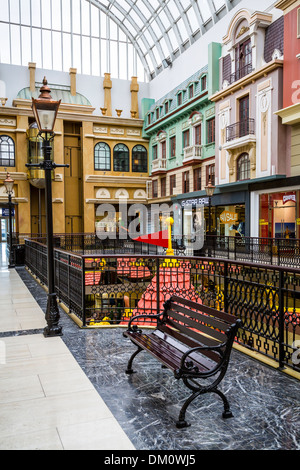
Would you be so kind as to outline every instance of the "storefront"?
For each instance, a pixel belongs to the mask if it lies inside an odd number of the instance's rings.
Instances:
[[[300,238],[300,221],[299,206],[300,190],[295,190],[293,191],[285,191],[268,193],[268,194],[259,194],[259,237],[280,238]]]
[[[289,178],[281,178],[274,182],[266,182],[263,184],[255,184],[251,186],[251,237],[257,237],[280,238],[292,238],[290,239],[300,238],[300,192],[299,177],[291,177]]]
[[[206,234],[209,229],[209,217],[211,224],[211,233],[218,236],[246,236],[249,232],[249,223],[246,214],[249,213],[248,195],[243,191],[222,193],[216,190],[216,194],[211,199],[211,207],[209,207],[209,198],[206,196],[180,200],[178,196],[178,202],[180,203],[182,211],[182,231],[183,235],[188,236],[192,235],[200,224]]]

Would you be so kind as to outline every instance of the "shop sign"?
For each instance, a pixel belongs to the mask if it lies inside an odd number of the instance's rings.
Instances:
[[[225,211],[223,211],[220,216],[220,221],[225,224],[228,223],[232,223],[237,221],[238,219],[238,214],[233,212]]]
[[[265,219],[260,219],[259,221],[259,225],[262,225],[260,226],[264,225],[268,225],[268,221],[265,221]]]
[[[0,211],[0,215],[3,217],[9,217],[9,208],[1,208]],[[15,214],[14,211],[14,207],[13,209],[12,207],[11,212],[12,218]]]
[[[201,198],[197,198],[185,200],[180,201],[181,205],[181,207],[194,206],[200,206],[209,205],[209,198],[207,197],[203,197]]]
[[[296,224],[299,225],[300,225],[300,218],[297,218],[296,220]]]
[[[290,201],[295,202],[296,202],[296,195],[294,194],[290,194],[288,195],[283,195],[283,204],[284,204]]]

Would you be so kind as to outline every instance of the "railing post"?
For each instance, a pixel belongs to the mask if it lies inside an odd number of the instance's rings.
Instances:
[[[157,312],[155,313],[159,314],[160,312],[160,277],[159,268],[160,264],[159,262],[160,260],[157,256],[156,261],[156,275],[157,293],[157,299],[156,297],[157,305]]]
[[[229,302],[228,301],[228,263],[226,260],[224,263],[224,294],[223,292],[224,298],[224,311],[228,313]]]
[[[285,356],[284,345],[284,272],[281,268],[279,271],[279,290],[278,294],[279,298],[279,369],[283,369],[285,368],[284,363]]]
[[[85,258],[83,257],[81,257],[82,263],[82,315],[83,327],[87,326],[86,325],[86,312],[85,293]]]

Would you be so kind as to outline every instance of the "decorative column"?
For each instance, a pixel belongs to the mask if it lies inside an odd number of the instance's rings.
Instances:
[[[70,81],[71,91],[71,95],[74,96],[76,95],[76,79],[77,69],[75,68],[71,68],[69,69]]]
[[[33,94],[35,91],[35,79],[36,63],[30,62],[29,61],[28,66],[30,73],[30,90]]]
[[[104,108],[102,109],[106,109],[106,111],[105,115],[108,116],[112,116],[112,112],[111,95],[112,82],[110,77],[110,73],[105,73],[104,76],[103,86],[104,90]]]
[[[132,77],[131,86],[130,85],[131,97],[131,116],[134,118],[139,118],[138,101],[138,96],[139,86],[137,81],[137,77]]]

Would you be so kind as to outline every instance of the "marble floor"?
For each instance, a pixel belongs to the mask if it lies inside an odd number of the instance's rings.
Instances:
[[[182,430],[177,429],[174,424],[181,406],[189,392],[172,374],[147,354],[141,353],[135,360],[136,375],[127,376],[124,371],[134,348],[128,339],[124,339],[121,328],[91,329],[79,329],[64,311],[60,310],[63,336],[56,338],[44,338],[42,333],[45,322],[46,294],[44,290],[24,268],[7,269],[2,259],[0,273],[1,296],[0,301],[0,449],[94,449],[128,451],[136,450],[153,451],[248,450],[300,450],[300,381],[235,350],[226,376],[221,387],[229,399],[234,417],[227,420],[222,419],[222,403],[214,396],[204,396],[190,405],[186,416],[192,426]]]

